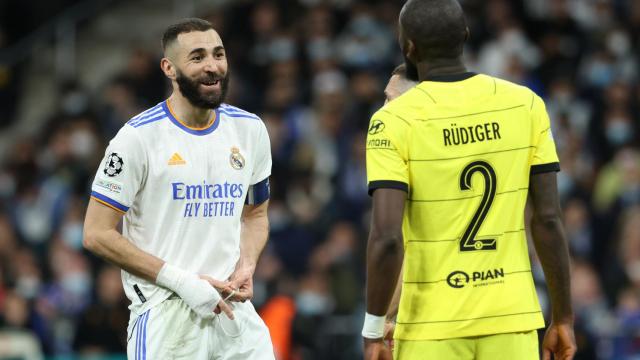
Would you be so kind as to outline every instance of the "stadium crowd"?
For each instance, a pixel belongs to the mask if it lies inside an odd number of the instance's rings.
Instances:
[[[235,2],[211,14],[197,14],[211,21],[223,39],[230,62],[231,81],[228,102],[260,115],[270,134],[273,157],[272,194],[270,202],[271,238],[256,272],[254,303],[270,328],[279,360],[360,358],[364,287],[364,251],[368,228],[370,204],[366,186],[364,144],[369,116],[384,103],[383,89],[392,69],[402,61],[397,43],[397,19],[401,2],[340,0]],[[561,163],[559,186],[572,258],[572,288],[579,359],[640,359],[640,12],[639,0],[463,0],[471,34],[465,54],[470,70],[497,76],[532,88],[545,99]],[[167,97],[168,84],[158,67],[160,49],[148,43],[132,51],[128,64],[97,92],[89,92],[74,78],[59,86],[59,107],[35,138],[21,138],[0,160],[0,359],[12,348],[35,359],[45,356],[108,354],[116,357],[125,352],[128,312],[118,270],[82,250],[83,219],[91,182],[108,141],[128,119]],[[547,304],[543,274],[533,252],[531,256],[541,302]],[[0,89],[1,109],[16,99]]]

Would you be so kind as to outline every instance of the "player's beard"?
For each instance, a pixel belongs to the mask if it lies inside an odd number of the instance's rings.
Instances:
[[[212,74],[204,77],[193,80],[184,75],[180,70],[176,70],[176,81],[182,95],[194,106],[199,108],[214,109],[220,106],[224,101],[227,94],[229,81],[229,73],[228,70],[224,77],[217,76]],[[202,82],[210,81],[214,81],[219,79],[220,83],[220,91],[207,94],[200,91],[199,87]]]
[[[404,60],[406,69],[406,78],[412,81],[419,82],[419,77],[417,67],[409,60],[407,56],[404,56]]]

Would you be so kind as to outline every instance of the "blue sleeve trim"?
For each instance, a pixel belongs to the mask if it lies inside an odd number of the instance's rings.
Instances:
[[[114,200],[111,199],[101,194],[94,191],[91,191],[91,196],[120,210],[126,213],[129,209],[129,207],[123,205]]]
[[[257,205],[261,204],[266,201],[270,198],[270,188],[269,179],[268,177],[263,180],[257,183],[250,186],[245,200],[245,205]]]

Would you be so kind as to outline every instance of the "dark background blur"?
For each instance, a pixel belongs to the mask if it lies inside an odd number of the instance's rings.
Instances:
[[[0,359],[85,358],[123,358],[128,312],[118,270],[82,250],[82,224],[91,182],[107,142],[129,118],[168,96],[168,84],[159,69],[160,37],[165,27],[181,17],[196,16],[210,20],[219,32],[227,49],[232,77],[228,102],[261,115],[270,133],[273,156],[272,195],[270,207],[271,237],[255,275],[255,304],[270,328],[279,360],[361,358],[361,328],[364,309],[364,252],[371,204],[366,193],[364,142],[369,116],[383,104],[383,90],[392,68],[401,62],[396,27],[401,1],[309,0],[286,1],[116,0],[50,0],[45,2],[4,0],[0,2]],[[462,0],[472,35],[465,52],[468,68],[529,86],[546,100],[561,162],[559,186],[573,261],[572,286],[579,354],[575,359],[640,359],[640,89],[639,84],[640,0]],[[548,315],[548,299],[540,266],[533,253],[531,259],[542,305]]]

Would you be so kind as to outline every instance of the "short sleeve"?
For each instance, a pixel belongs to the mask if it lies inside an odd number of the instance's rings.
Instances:
[[[543,101],[538,96],[534,95],[532,107],[532,113],[534,148],[534,155],[531,164],[531,174],[535,174],[560,170],[559,162],[550,124],[550,120]]]
[[[381,188],[386,188],[397,189],[408,192],[409,188],[408,154],[406,145],[408,140],[406,136],[409,125],[407,121],[383,109],[373,115],[369,125],[366,143],[366,162],[368,186],[369,195],[372,195],[375,190]]]
[[[251,178],[250,185],[254,185],[268,178],[271,174],[272,162],[270,142],[266,127],[262,121],[260,121],[260,125],[257,137],[257,145],[254,152],[255,160]]]
[[[133,128],[125,125],[110,142],[103,159],[98,169],[92,185],[91,197],[97,201],[119,212],[126,213],[131,205],[142,184],[146,168],[146,156],[141,141]]]

